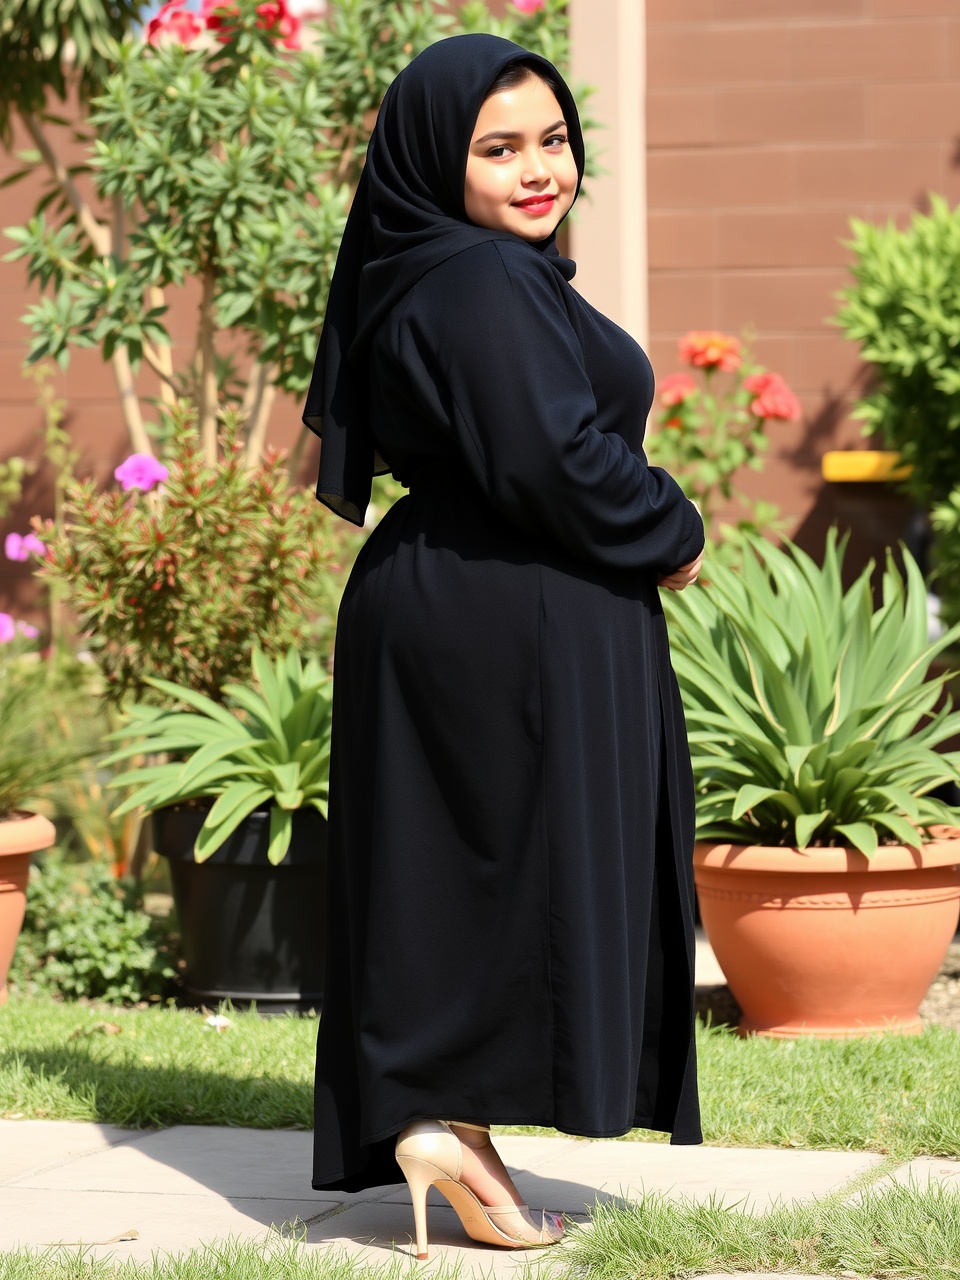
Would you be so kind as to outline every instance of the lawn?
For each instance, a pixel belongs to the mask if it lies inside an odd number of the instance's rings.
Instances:
[[[201,1013],[165,1008],[129,1010],[13,996],[0,1013],[0,1117],[87,1120],[133,1127],[165,1126],[180,1123],[304,1129],[312,1125],[312,1075],[317,1021],[292,1017],[261,1019],[254,1014],[227,1012],[232,1024],[221,1031],[209,1026]],[[919,1038],[888,1035],[845,1041],[740,1039],[728,1029],[698,1026],[697,1041],[703,1124],[706,1141],[713,1144],[873,1150],[905,1157],[915,1154],[960,1156],[960,1033],[932,1025]],[[665,1138],[635,1129],[630,1139]]]

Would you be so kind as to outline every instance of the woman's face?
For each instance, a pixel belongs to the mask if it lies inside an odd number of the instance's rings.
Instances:
[[[573,203],[578,175],[563,113],[551,89],[532,73],[519,86],[489,96],[481,108],[473,132],[466,169],[464,198],[466,215],[474,224],[492,229],[509,231],[531,241],[550,236]]]

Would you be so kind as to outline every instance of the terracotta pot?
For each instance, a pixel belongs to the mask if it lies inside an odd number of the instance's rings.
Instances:
[[[904,846],[882,846],[871,860],[852,848],[791,848],[699,843],[695,848],[694,868],[703,925],[718,961],[743,1012],[738,1033],[790,1038],[805,1034],[839,1038],[886,1030],[917,1035],[922,1029],[918,1008],[938,971],[957,927],[960,904],[960,829],[940,828],[920,852]]]
[[[54,825],[46,817],[24,811],[15,811],[7,816],[0,816],[0,1006],[8,1000],[6,981],[25,913],[27,880],[29,871],[31,853],[49,847],[57,839]]]

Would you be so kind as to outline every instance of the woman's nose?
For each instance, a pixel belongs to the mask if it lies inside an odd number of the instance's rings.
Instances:
[[[538,181],[549,177],[549,172],[542,155],[539,150],[527,156],[523,176],[524,180]]]

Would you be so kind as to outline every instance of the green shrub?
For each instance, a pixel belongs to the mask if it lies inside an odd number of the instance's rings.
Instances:
[[[20,992],[45,993],[64,997],[99,999],[114,1003],[129,1003],[172,995],[174,974],[170,933],[164,925],[144,913],[133,881],[119,881],[100,863],[69,864],[51,852],[40,866],[32,866],[27,893],[27,911],[9,979]]]
[[[837,319],[845,334],[860,344],[862,357],[873,366],[876,382],[869,395],[859,402],[854,413],[866,423],[865,434],[881,433],[889,448],[897,449],[914,470],[905,483],[912,493],[927,506],[948,496],[960,475],[960,208],[952,211],[941,197],[932,196],[930,215],[915,213],[909,227],[901,231],[890,221],[883,228],[852,219],[855,284],[844,291]]]
[[[93,478],[69,484],[60,522],[33,520],[49,554],[36,574],[60,585],[105,677],[104,698],[116,706],[129,694],[149,702],[156,692],[144,681],[150,676],[174,682],[221,701],[223,683],[246,677],[255,643],[271,657],[304,640],[309,617],[329,606],[325,569],[330,557],[327,534],[328,518],[309,490],[291,487],[282,456],[273,449],[251,468],[246,465],[235,416],[220,431],[223,459],[218,465],[207,464],[193,426],[193,415],[182,406],[172,421],[173,436],[167,453],[168,475],[155,490],[144,481],[99,492]]]

